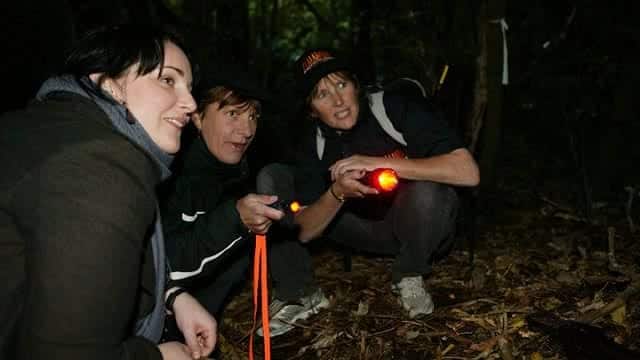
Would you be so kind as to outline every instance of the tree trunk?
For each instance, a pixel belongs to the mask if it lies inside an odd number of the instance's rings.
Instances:
[[[466,128],[465,140],[471,153],[475,154],[479,135],[481,130],[486,113],[488,93],[487,84],[487,27],[486,2],[482,1],[479,10],[478,19],[479,17],[477,34],[478,40],[478,52],[475,63],[476,67],[476,71],[471,112],[469,119],[469,124]]]
[[[271,46],[276,36],[278,28],[279,18],[279,0],[271,0],[271,10],[269,14],[269,20],[268,24],[266,23],[267,15],[266,8],[264,16],[265,17],[264,42],[260,44],[262,56],[260,61],[262,65],[262,82],[263,86],[267,87],[271,84],[273,77],[273,73],[272,69],[273,65],[273,56],[271,53]]]
[[[483,188],[491,188],[495,187],[496,166],[501,140],[503,93],[502,77],[503,63],[503,39],[500,24],[496,22],[505,16],[506,0],[487,0],[486,16],[481,12],[482,26],[486,26],[487,52],[487,101],[485,118],[481,133],[480,154],[479,163],[481,172]]]
[[[249,44],[248,21],[248,0],[224,0],[218,2],[216,12],[216,45],[218,54],[241,67],[246,67],[249,53],[248,48]]]
[[[375,65],[372,47],[371,36],[371,20],[373,13],[373,5],[372,0],[357,0],[353,2],[353,19],[354,23],[358,24],[356,31],[353,35],[354,43],[354,55],[352,58],[358,66],[357,68],[361,84],[372,84],[375,80]]]
[[[191,0],[182,3],[180,12],[182,21],[189,25],[184,27],[184,31],[189,32],[185,35],[185,39],[190,48],[192,60],[197,64],[203,72],[200,76],[205,77],[209,71],[211,59],[218,59],[219,53],[217,47],[215,33],[216,35],[215,10],[215,4],[209,0]]]

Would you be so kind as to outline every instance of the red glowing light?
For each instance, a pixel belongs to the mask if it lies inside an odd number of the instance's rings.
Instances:
[[[399,180],[396,172],[392,169],[376,169],[371,174],[370,180],[370,185],[381,191],[386,192],[392,191],[398,186]]]

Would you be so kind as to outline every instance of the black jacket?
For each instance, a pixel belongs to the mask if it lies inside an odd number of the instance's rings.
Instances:
[[[182,167],[175,171],[176,177],[166,191],[166,201],[163,201],[162,214],[167,253],[171,269],[170,276],[173,285],[192,287],[197,282],[217,273],[223,269],[227,260],[239,251],[248,251],[248,231],[241,221],[236,208],[236,201],[247,194],[251,188],[248,181],[249,172],[245,159],[238,165],[224,164],[217,160],[209,151],[203,139],[199,136],[191,145],[186,153]]]
[[[135,321],[151,311],[153,306],[154,278],[153,256],[148,241],[154,220],[156,205],[155,187],[160,178],[160,172],[148,154],[115,130],[104,112],[91,101],[80,96],[66,93],[58,93],[21,111],[5,114],[0,119],[3,129],[0,135],[0,162],[5,168],[0,174],[0,314],[0,359],[162,359],[157,345],[143,338],[132,336]]]

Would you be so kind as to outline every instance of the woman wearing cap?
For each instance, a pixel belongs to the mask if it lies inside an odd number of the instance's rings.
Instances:
[[[255,182],[249,175],[249,170],[245,154],[254,139],[259,122],[262,101],[266,100],[266,95],[248,75],[225,65],[224,71],[218,71],[215,78],[204,82],[198,96],[198,107],[194,117],[194,124],[198,130],[198,135],[184,155],[182,166],[176,172],[176,177],[167,192],[167,200],[163,208],[163,219],[171,268],[170,276],[173,281],[190,289],[209,311],[218,316],[233,286],[244,280],[253,248],[253,235],[266,233],[273,221],[281,218],[283,213],[268,206],[278,199],[273,196],[252,194]]]
[[[395,259],[392,269],[392,286],[398,295],[400,302],[412,318],[433,312],[433,303],[424,285],[422,276],[430,271],[431,262],[451,241],[458,201],[453,186],[475,186],[479,181],[479,173],[475,161],[443,119],[439,118],[424,98],[390,92],[384,93],[384,107],[394,128],[403,135],[406,145],[399,143],[372,113],[369,94],[362,91],[355,77],[346,64],[329,50],[320,49],[307,52],[296,62],[297,94],[304,99],[305,114],[313,124],[309,132],[303,135],[295,169],[297,198],[305,207],[295,216],[300,228],[299,238],[303,243],[324,236],[348,247],[370,252],[393,255]],[[377,189],[360,182],[366,173],[379,168],[392,168],[402,181],[393,196],[380,196]],[[285,314],[280,313],[272,314],[272,327],[292,328],[287,323],[297,316],[290,308]],[[288,273],[272,273],[273,280],[288,285],[291,294],[297,285],[299,289],[306,285],[292,282]],[[308,261],[308,256],[291,256],[288,250],[288,261]],[[298,311],[309,311],[301,307]],[[283,333],[276,329],[272,333]]]
[[[196,105],[190,93],[192,80],[191,64],[175,36],[163,30],[125,25],[95,31],[79,42],[67,60],[65,75],[46,80],[29,108],[2,116],[3,135],[0,139],[0,158],[6,169],[0,175],[0,284],[0,359],[189,359],[209,355],[216,343],[216,321],[188,292],[172,296],[166,293],[166,265],[162,232],[157,210],[155,186],[168,175],[172,155],[180,148],[180,135]],[[175,314],[187,344],[172,342],[159,344],[167,311]]]

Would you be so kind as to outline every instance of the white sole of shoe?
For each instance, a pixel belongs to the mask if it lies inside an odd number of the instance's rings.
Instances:
[[[328,308],[330,305],[329,299],[325,298],[322,301],[310,309],[302,312],[293,317],[291,321],[286,322],[282,320],[276,320],[284,324],[276,330],[270,327],[270,337],[273,338],[287,333],[292,330],[296,326],[292,325],[292,324],[298,321],[308,319],[309,317],[318,313],[322,310]],[[256,332],[257,335],[263,337],[263,332],[260,327]]]

